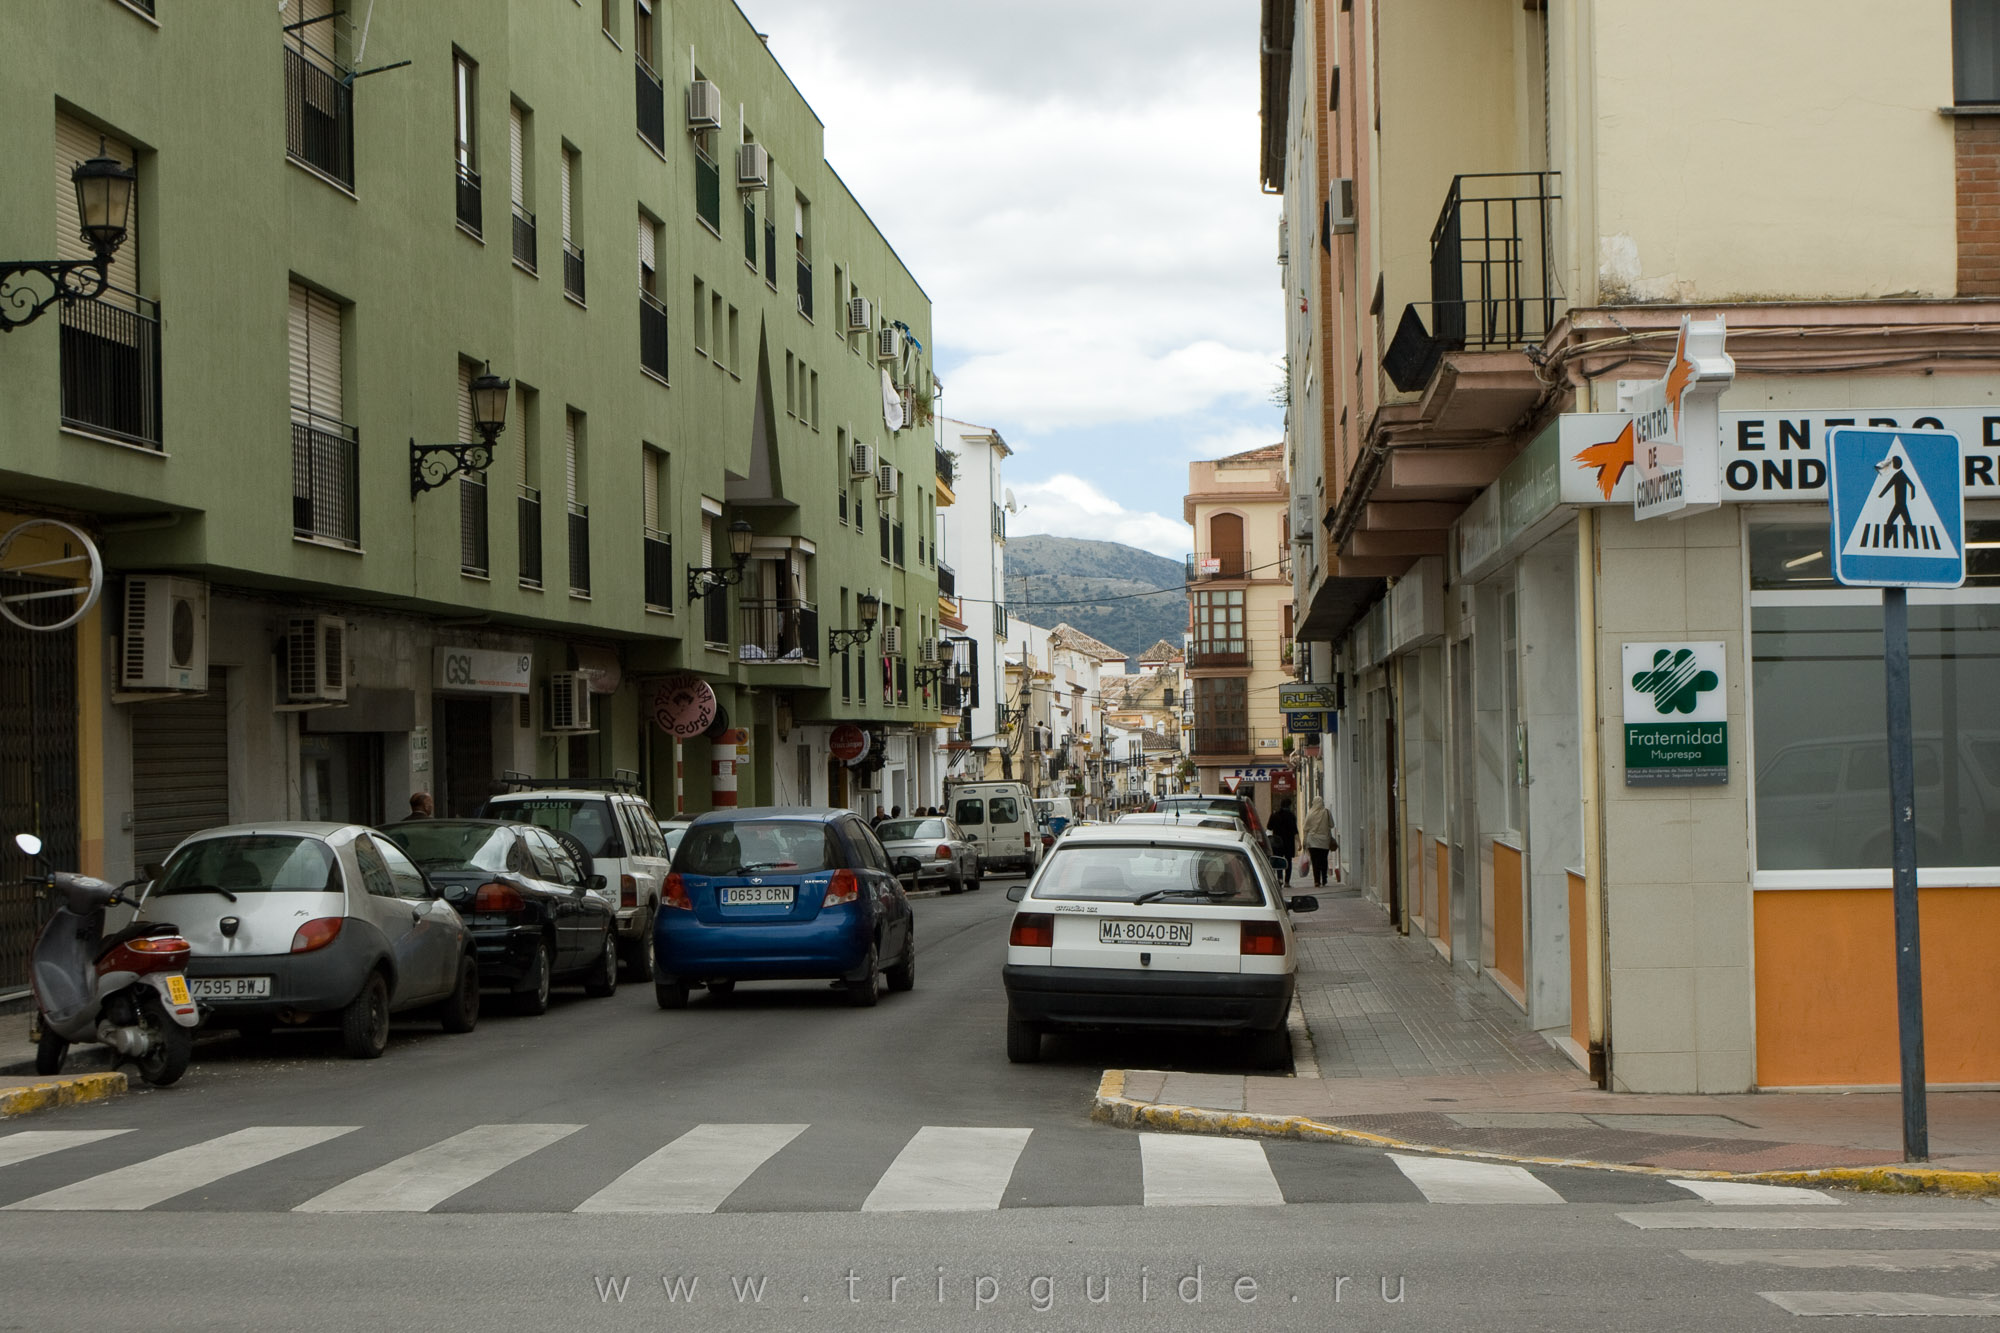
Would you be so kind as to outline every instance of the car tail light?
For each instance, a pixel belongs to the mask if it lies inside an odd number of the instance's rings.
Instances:
[[[950,860],[952,856],[951,848],[947,845],[940,844],[935,851],[935,859],[942,860]]]
[[[1266,955],[1281,956],[1286,953],[1286,944],[1282,929],[1276,922],[1246,921],[1241,922],[1240,955]]]
[[[857,901],[859,896],[859,878],[851,869],[841,869],[834,873],[829,883],[822,901],[822,906],[833,906]]]
[[[289,950],[293,954],[315,951],[332,943],[340,935],[343,924],[343,918],[329,917],[309,920],[297,928]]]
[[[473,910],[480,913],[514,913],[524,909],[525,902],[520,893],[508,884],[497,882],[489,882],[479,886],[474,895]]]
[[[620,907],[629,908],[636,907],[638,900],[638,882],[635,876],[628,874],[623,874],[620,879]]]
[[[1009,941],[1010,946],[1042,948],[1053,947],[1054,917],[1050,913],[1016,913],[1010,930]]]
[[[135,952],[142,953],[164,954],[189,952],[191,947],[187,940],[179,936],[164,935],[136,938],[125,942],[127,948]]]
[[[693,906],[687,892],[684,877],[678,873],[670,873],[664,883],[665,905],[670,908],[692,911]]]
[[[1031,836],[1028,832],[1024,831],[1023,836],[1023,843],[1024,849],[1031,849],[1032,845],[1031,840]]]

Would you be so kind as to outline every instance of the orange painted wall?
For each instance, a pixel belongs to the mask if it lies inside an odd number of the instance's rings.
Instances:
[[[1764,891],[1754,894],[1757,1049],[1757,1083],[1763,1087],[1897,1084],[1899,1077],[1892,899],[1889,889]],[[1938,888],[1919,891],[1925,1022],[1926,1078],[1932,1084],[2000,1082],[2000,888]]]
[[[1517,850],[1496,841],[1493,845],[1494,887],[1494,969],[1520,989],[1524,989],[1522,873],[1522,854]]]
[[[1440,839],[1435,848],[1439,905],[1437,916],[1437,936],[1445,945],[1448,952],[1451,942],[1451,924],[1452,908],[1450,896],[1449,853],[1447,844]]]
[[[1587,1048],[1589,1039],[1588,978],[1585,932],[1586,926],[1585,879],[1571,871],[1567,876],[1568,887],[1567,904],[1568,934],[1570,962],[1570,1035],[1578,1046]]]

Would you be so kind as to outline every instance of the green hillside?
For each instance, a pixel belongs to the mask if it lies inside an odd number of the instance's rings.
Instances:
[[[1134,657],[1162,639],[1178,646],[1182,642],[1187,616],[1183,564],[1119,543],[1038,535],[1009,537],[1005,557],[1007,602],[1021,617],[1048,628],[1062,621]]]

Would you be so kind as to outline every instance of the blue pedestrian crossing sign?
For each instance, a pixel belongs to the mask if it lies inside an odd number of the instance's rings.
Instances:
[[[1954,432],[1841,427],[1828,432],[1834,577],[1844,586],[1956,588],[1964,583],[1964,529],[1960,437]]]

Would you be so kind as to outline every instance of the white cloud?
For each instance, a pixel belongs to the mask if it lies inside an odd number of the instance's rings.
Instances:
[[[1042,482],[1023,483],[1013,487],[1020,510],[1010,521],[1010,531],[1022,535],[1044,533],[1057,536],[1118,542],[1179,560],[1187,552],[1191,534],[1185,523],[1156,513],[1128,509],[1084,479],[1064,473]]]
[[[1204,434],[1189,441],[1185,451],[1187,457],[1192,460],[1210,460],[1282,443],[1282,431],[1258,426],[1240,425],[1223,431]]]

